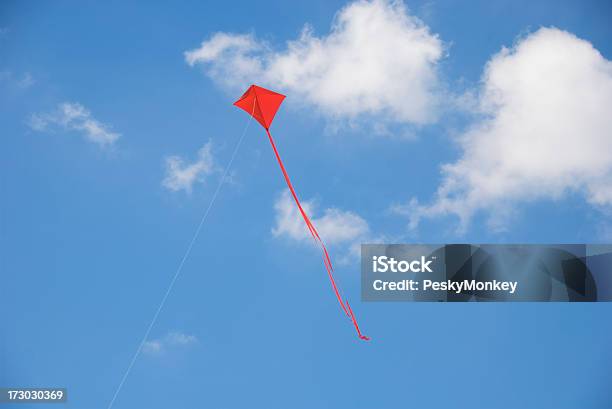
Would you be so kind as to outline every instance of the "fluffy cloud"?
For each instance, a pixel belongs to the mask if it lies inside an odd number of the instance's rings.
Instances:
[[[202,64],[207,74],[218,83],[238,93],[254,81],[292,95],[292,100],[300,100],[315,107],[323,114],[335,120],[357,121],[365,116],[376,117],[379,122],[387,120],[404,123],[423,124],[432,122],[436,116],[438,79],[435,67],[443,54],[443,43],[419,20],[409,14],[401,1],[374,0],[353,2],[339,11],[327,36],[317,37],[309,26],[305,26],[300,37],[288,43],[285,49],[278,51],[249,34],[218,33],[202,43],[200,47],[184,54],[189,65]]]
[[[569,193],[581,193],[589,204],[602,207],[612,206],[612,99],[612,63],[604,58],[590,43],[567,32],[552,28],[544,28],[519,40],[511,49],[504,48],[488,62],[484,72],[479,98],[481,118],[459,138],[462,155],[456,162],[442,166],[443,180],[431,205],[419,205],[414,199],[409,205],[396,207],[398,211],[410,215],[412,227],[416,226],[421,218],[452,214],[459,216],[463,230],[476,212],[485,210],[489,214],[491,227],[504,227],[504,218],[513,212],[513,205],[544,199],[559,199]]]
[[[66,102],[59,105],[55,112],[39,114],[33,114],[30,118],[29,125],[33,130],[42,132],[57,128],[81,133],[86,139],[101,146],[108,146],[113,144],[121,135],[111,131],[109,126],[102,123],[97,120],[92,116],[90,111],[78,103],[70,103]]]
[[[165,159],[166,171],[162,184],[166,188],[173,191],[178,191],[183,190],[190,194],[196,181],[203,182],[206,177],[217,171],[217,168],[212,153],[212,141],[208,141],[198,152],[197,158],[193,163],[188,163],[178,155],[170,156]]]
[[[301,202],[304,209],[317,229],[321,237],[327,245],[342,245],[348,247],[350,254],[357,252],[360,241],[364,241],[370,236],[370,229],[367,222],[355,213],[334,208],[326,208],[319,217],[316,204],[312,200]],[[272,232],[275,237],[283,237],[305,243],[314,243],[310,234],[289,191],[285,189],[274,204],[275,214],[275,225]],[[340,261],[347,258],[343,256]]]
[[[142,349],[143,353],[154,355],[163,353],[170,349],[174,349],[188,346],[199,342],[195,336],[177,332],[171,332],[161,338],[144,342]]]

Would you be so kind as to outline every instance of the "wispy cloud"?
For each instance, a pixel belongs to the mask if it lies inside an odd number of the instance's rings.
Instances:
[[[41,113],[33,114],[29,119],[28,124],[31,129],[41,132],[58,130],[73,131],[79,133],[87,140],[103,147],[113,145],[119,138],[121,134],[111,131],[109,126],[100,122],[93,117],[90,111],[80,104],[76,103],[64,102],[54,111],[49,113]]]
[[[407,205],[396,206],[395,210],[408,216],[412,227],[416,227],[421,219],[452,214],[460,218],[460,231],[464,231],[475,213],[481,211],[489,214],[489,227],[504,230],[510,216],[516,215],[516,204],[545,199],[556,200],[571,192],[582,194],[588,203],[601,208],[612,206],[612,117],[612,62],[606,59],[587,41],[578,38],[571,33],[553,28],[543,28],[532,34],[522,38],[510,49],[504,48],[487,63],[478,100],[481,117],[459,139],[462,155],[456,162],[442,166],[443,179],[432,204],[422,205],[414,199]]]
[[[314,200],[301,201],[303,208],[310,218],[326,245],[334,246],[341,251],[336,259],[342,263],[348,262],[358,254],[361,242],[371,242],[383,240],[382,237],[375,238],[367,221],[357,214],[351,211],[334,208],[327,208],[320,212]],[[312,238],[296,205],[289,191],[285,189],[274,203],[275,215],[275,224],[272,230],[273,237],[284,238],[306,244],[314,244]]]
[[[277,51],[251,34],[217,33],[202,43],[200,47],[184,53],[187,63],[191,65],[201,64],[209,77],[222,86],[239,91],[255,80],[278,90],[291,93],[295,99],[311,105],[332,121],[364,122],[366,118],[376,118],[379,127],[386,122],[421,124],[430,123],[436,119],[439,99],[437,65],[443,54],[443,43],[417,18],[409,14],[401,1],[374,0],[353,2],[339,11],[329,33],[324,36],[316,36],[307,24],[300,37],[288,43],[285,49]]]
[[[322,216],[317,216],[317,207],[314,201],[303,201],[302,205],[305,211],[309,216],[319,232],[326,242],[331,245],[344,243],[352,241],[369,233],[369,228],[368,224],[365,220],[355,213],[334,208],[324,209]],[[305,227],[304,222],[299,211],[290,194],[289,190],[284,190],[274,204],[275,214],[275,225],[272,232],[275,237],[283,236],[298,241],[310,241],[311,237],[308,231]]]
[[[151,355],[161,354],[171,350],[187,347],[197,343],[198,339],[194,335],[189,335],[179,332],[170,332],[163,337],[158,339],[154,339],[147,341],[143,344],[142,352]]]
[[[32,75],[28,72],[19,75],[7,70],[3,70],[5,71],[0,71],[0,82],[1,82],[21,90],[25,90],[33,86],[36,82]]]
[[[35,80],[29,72],[26,72],[18,79],[16,83],[19,88],[25,89],[29,88],[37,82]]]
[[[165,158],[166,171],[161,185],[174,192],[182,190],[188,193],[191,193],[196,182],[204,182],[207,177],[218,171],[212,152],[212,141],[208,141],[198,152],[196,160],[192,162],[188,162],[179,156],[175,155],[169,156]]]

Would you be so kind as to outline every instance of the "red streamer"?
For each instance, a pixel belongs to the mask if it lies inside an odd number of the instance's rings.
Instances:
[[[338,287],[333,276],[333,267],[327,250],[315,227],[304,210],[300,202],[276,147],[276,145],[268,128],[265,127],[269,140],[288,187],[299,210],[301,215],[305,222],[313,238],[319,245],[322,251],[323,260],[333,289],[337,299],[342,309],[351,320],[360,339],[365,340],[370,340],[370,338],[362,334],[354,314],[347,300],[343,300]]]

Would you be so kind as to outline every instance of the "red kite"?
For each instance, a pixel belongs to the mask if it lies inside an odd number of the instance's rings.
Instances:
[[[347,300],[343,300],[339,290],[333,277],[333,267],[327,250],[315,227],[304,210],[299,200],[288,175],[269,130],[273,120],[281,104],[286,96],[255,85],[251,85],[248,89],[234,104],[248,113],[262,125],[266,131],[271,145],[286,182],[302,217],[307,227],[313,238],[321,248],[324,262],[332,287],[342,309],[351,320],[355,328],[360,339],[369,341],[369,337],[362,335],[354,314]]]

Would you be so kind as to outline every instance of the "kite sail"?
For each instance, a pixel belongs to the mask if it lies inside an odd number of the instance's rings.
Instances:
[[[355,328],[360,339],[369,341],[369,337],[362,334],[354,314],[347,300],[343,300],[338,287],[333,276],[333,267],[326,247],[313,224],[304,210],[300,202],[283,163],[269,129],[278,109],[285,98],[283,95],[255,85],[251,85],[248,89],[234,104],[248,113],[264,127],[277,160],[291,194],[308,229],[311,235],[320,247],[322,252],[324,264],[334,292],[342,309],[349,318]]]

